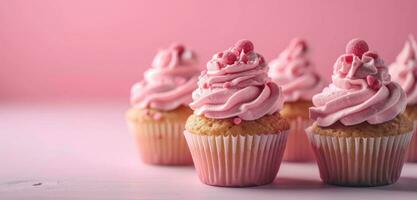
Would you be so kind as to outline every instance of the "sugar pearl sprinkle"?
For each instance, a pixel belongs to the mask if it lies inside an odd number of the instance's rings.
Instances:
[[[368,45],[364,40],[358,39],[353,39],[347,44],[346,49],[346,53],[351,53],[359,57],[363,57],[362,56],[365,52],[369,51],[369,49]]]
[[[144,110],[146,111],[144,112],[146,116],[148,116],[154,119],[155,120],[161,120],[163,116],[162,115],[160,112],[151,112],[151,110],[147,109],[148,110]]]
[[[162,114],[158,112],[155,112],[153,115],[153,119],[156,120],[161,120],[162,118]]]
[[[239,125],[242,121],[242,119],[238,117],[237,117],[233,119],[233,122],[235,125]]]
[[[235,63],[236,62],[240,61],[246,64],[247,64],[249,60],[249,56],[246,54],[248,54],[254,51],[254,46],[252,42],[248,40],[241,40],[236,43],[234,47],[230,49],[223,52],[220,52],[215,55],[219,60],[218,64],[217,62],[219,68],[222,68],[227,65],[231,65]],[[262,64],[263,60],[262,56],[260,59]]]
[[[174,44],[170,47],[173,49],[177,51],[179,56],[182,56],[183,52],[184,54],[185,49],[184,45],[180,44],[176,44],[178,43]]]
[[[368,84],[370,88],[374,90],[378,90],[382,85],[381,81],[380,81],[375,77],[370,75],[369,74],[366,78]]]

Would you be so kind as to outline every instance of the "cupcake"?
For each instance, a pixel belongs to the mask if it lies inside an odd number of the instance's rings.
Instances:
[[[267,74],[268,67],[263,57],[254,51],[252,42],[245,40],[241,40],[233,47],[225,51],[217,53],[207,64],[207,70],[202,72],[199,78],[198,87],[193,93],[193,102],[189,105],[195,112],[188,118],[184,132],[199,177],[203,183],[210,185],[232,187],[256,186],[270,183],[274,180],[279,169],[285,147],[289,126],[288,122],[279,114],[283,101],[282,91],[278,85],[270,80]]]
[[[316,72],[308,55],[309,49],[306,42],[301,39],[293,39],[288,47],[280,54],[278,58],[270,62],[270,69],[269,74],[273,81],[282,87],[282,91],[285,101],[283,108],[280,114],[290,122],[290,129],[286,149],[284,155],[283,160],[288,161],[314,161],[314,156],[304,130],[313,123],[309,118],[309,109],[312,105],[312,97],[319,92],[325,87],[325,83],[321,77]]]
[[[404,162],[405,154],[413,133],[413,124],[403,113],[406,106],[406,95],[398,83],[392,82],[386,66],[377,53],[368,50],[367,42],[355,38],[347,44],[346,53],[338,58],[334,66],[332,78],[332,83],[321,92],[312,98],[314,107],[310,108],[310,117],[316,122],[306,130],[317,160],[321,178],[325,183],[346,186],[375,186],[395,183],[399,178]]]
[[[130,131],[134,134],[137,142],[140,156],[145,163],[160,165],[183,165],[192,164],[192,159],[183,134],[186,120],[193,111],[187,106],[192,100],[192,92],[197,86],[197,82],[199,71],[195,54],[180,44],[173,44],[170,48],[158,51],[152,63],[152,67],[145,72],[143,81],[134,84],[131,90],[131,107],[127,114],[127,118]]]
[[[401,85],[405,92],[407,97],[407,104],[405,112],[405,115],[416,124],[417,122],[417,44],[413,36],[411,34],[408,41],[406,41],[405,45],[401,53],[397,57],[394,63],[390,65],[389,70],[392,76],[392,80],[395,81]],[[410,145],[406,158],[406,160],[413,162],[417,162],[417,137],[415,133],[412,139]]]

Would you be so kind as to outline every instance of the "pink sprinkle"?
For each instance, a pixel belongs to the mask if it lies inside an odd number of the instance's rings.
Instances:
[[[236,47],[235,47],[230,50],[230,51],[236,55],[237,57],[240,56],[241,52],[242,49],[240,49]]]
[[[304,70],[305,69],[299,68],[294,68],[293,72],[295,76],[299,76],[303,74]]]
[[[225,82],[223,85],[224,88],[230,88],[231,87],[231,83],[229,82]]]
[[[378,55],[374,52],[367,52],[363,55],[370,57],[374,59],[377,59],[378,57]]]
[[[242,122],[241,118],[237,117],[233,119],[233,123],[236,125],[238,125]]]
[[[352,55],[348,55],[344,57],[345,61],[345,62],[349,63],[352,63],[353,61],[353,56]]]
[[[218,54],[217,52],[217,57],[220,58],[223,56],[223,52],[219,52]]]
[[[177,51],[178,51],[178,55],[179,55],[181,56],[185,50],[185,49],[184,45],[176,43],[177,44],[174,44],[170,47],[173,49]]]
[[[233,53],[229,51],[225,53],[222,60],[223,62],[224,63],[230,65],[234,63],[237,59],[237,56]]]
[[[368,75],[366,78],[368,84],[370,88],[374,90],[378,90],[382,85],[380,81],[376,78],[374,76]]]
[[[307,45],[305,40],[298,38],[293,39],[290,43],[291,43],[291,46],[301,46],[302,50],[302,51],[306,51],[307,49]]]
[[[155,114],[154,112],[153,118],[154,120],[158,120],[162,119],[162,114],[158,112],[156,112]]]
[[[220,62],[217,62],[218,69],[220,69],[224,67],[224,64]]]
[[[359,57],[363,57],[362,56],[365,52],[369,51],[369,49],[368,45],[364,40],[358,39],[353,39],[347,44],[346,49],[346,53],[352,53]]]
[[[149,116],[150,114],[150,110],[145,110],[145,115]]]
[[[243,56],[242,54],[241,61],[246,64],[247,64],[249,60],[249,58],[245,53]]]
[[[258,53],[259,60],[259,64],[264,64],[265,62],[265,60],[263,56],[259,54]]]
[[[254,46],[252,42],[248,40],[239,40],[235,45],[239,51],[242,51],[242,49],[244,53],[248,53],[253,51],[254,50]]]

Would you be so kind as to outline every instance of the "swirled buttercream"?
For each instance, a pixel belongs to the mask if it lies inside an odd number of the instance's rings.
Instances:
[[[367,122],[371,124],[379,124],[390,120],[394,118],[405,110],[406,102],[406,97],[404,92],[398,83],[392,82],[386,66],[381,58],[375,52],[369,51],[366,42],[358,39],[354,39],[347,44],[346,53],[339,57],[334,65],[332,79],[332,83],[321,92],[313,97],[313,101],[314,107],[310,108],[310,117],[317,122],[319,126],[329,126],[338,121],[347,126],[359,124],[363,122]]]
[[[183,45],[173,44],[170,48],[161,50],[157,53],[152,63],[152,67],[145,72],[144,76],[144,80],[134,84],[131,90],[131,103],[134,107],[143,108],[152,108],[166,111],[174,109],[182,105],[188,105],[192,100],[192,92],[197,86],[197,82],[199,71],[197,64],[197,60],[195,55],[192,51],[185,49]]]
[[[283,94],[285,98],[285,101],[292,102],[300,100],[305,100],[310,101],[314,95],[320,92],[325,86],[325,82],[316,72],[308,56],[308,49],[307,44],[304,40],[296,38],[291,41],[289,46],[275,59],[269,63],[270,69],[269,74],[273,81],[282,87]]]
[[[417,42],[411,34],[405,44],[403,49],[396,59],[394,63],[390,65],[389,70],[393,81],[399,83],[404,90],[406,94],[407,98],[407,103],[411,105],[417,104]]]
[[[213,57],[207,64],[207,70],[203,71],[198,82],[198,87],[193,93],[193,102],[189,105],[197,115],[203,115],[209,118],[217,119],[221,119],[237,117],[246,120],[254,120],[262,117],[268,114],[272,114],[278,111],[281,107],[283,103],[283,97],[280,87],[267,76],[268,67],[262,55],[255,52],[252,42],[245,40],[241,40],[233,47],[223,52],[216,53]]]

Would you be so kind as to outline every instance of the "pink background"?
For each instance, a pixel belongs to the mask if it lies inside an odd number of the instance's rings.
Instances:
[[[318,1],[303,1],[299,0],[283,1],[168,1],[137,1],[119,0],[109,1],[89,0],[45,0],[41,1],[13,0],[1,0],[0,5],[0,98],[12,100],[79,99],[128,99],[130,85],[141,79],[143,71],[148,67],[157,48],[167,46],[173,41],[180,41],[199,52],[202,67],[214,52],[227,48],[239,39],[246,38],[254,41],[256,49],[269,60],[277,55],[287,44],[290,39],[296,36],[304,37],[309,41],[313,49],[314,61],[321,72],[328,77],[333,63],[342,52],[347,41],[353,37],[360,37],[368,41],[372,49],[377,50],[390,64],[403,45],[404,41],[409,33],[417,34],[417,0],[389,1],[363,1],[359,0],[341,1],[324,0]]]
[[[228,47],[241,38],[254,40],[256,50],[263,54],[269,60],[277,55],[288,43],[291,38],[298,36],[306,38],[313,48],[312,56],[319,70],[328,78],[335,59],[343,52],[346,42],[353,37],[362,37],[390,63],[401,48],[408,33],[417,34],[417,0],[373,1],[356,0],[346,1],[325,0],[251,1],[224,1],[98,0],[0,0],[0,199],[56,199],[61,196],[70,199],[162,199],[173,197],[184,199],[287,199],[307,197],[311,200],[320,199],[360,199],[371,197],[378,199],[414,199],[417,189],[417,164],[406,164],[401,179],[397,184],[380,188],[345,188],[322,185],[316,164],[299,164],[283,163],[275,183],[260,188],[236,189],[209,187],[200,183],[193,168],[169,168],[144,166],[139,160],[133,138],[128,133],[124,117],[127,108],[130,85],[142,78],[142,73],[149,65],[157,49],[168,46],[173,41],[182,42],[199,52],[202,68],[213,53]],[[119,101],[101,102],[95,100],[110,100]]]

